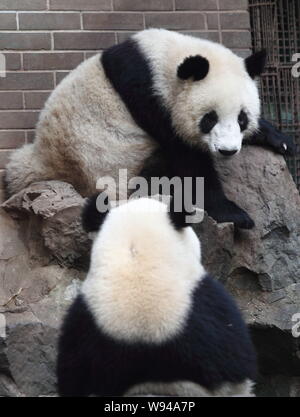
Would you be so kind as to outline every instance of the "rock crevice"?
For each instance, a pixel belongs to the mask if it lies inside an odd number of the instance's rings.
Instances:
[[[269,151],[254,147],[246,147],[237,157],[220,162],[218,166],[227,196],[247,211],[255,221],[256,227],[251,231],[235,230],[232,223],[218,224],[208,216],[194,228],[202,241],[203,261],[207,270],[223,283],[235,297],[251,329],[259,356],[260,376],[257,387],[257,395],[281,395],[300,396],[300,338],[293,336],[294,318],[300,311],[300,198],[283,158]],[[91,242],[81,226],[80,215],[84,200],[70,184],[57,181],[49,181],[33,184],[4,203],[0,212],[0,396],[24,396],[55,395],[55,365],[57,336],[63,314],[84,278],[88,265]]]

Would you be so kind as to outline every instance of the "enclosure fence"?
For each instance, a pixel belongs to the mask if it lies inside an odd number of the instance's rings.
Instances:
[[[299,190],[300,190],[300,67],[298,73],[292,70],[296,63],[292,61],[296,53],[300,54],[300,0],[249,0],[249,7],[251,23],[253,49],[256,51],[263,48],[267,49],[268,54],[267,67],[265,72],[260,81],[263,115],[283,131],[293,137],[297,150],[295,156],[287,158],[287,163]]]

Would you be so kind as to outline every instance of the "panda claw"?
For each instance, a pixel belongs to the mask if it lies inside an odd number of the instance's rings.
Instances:
[[[286,155],[293,156],[296,151],[296,147],[293,141],[292,137],[280,131],[274,126],[269,122],[261,118],[260,123],[260,129],[263,134],[263,144],[271,148],[275,151],[281,154]]]

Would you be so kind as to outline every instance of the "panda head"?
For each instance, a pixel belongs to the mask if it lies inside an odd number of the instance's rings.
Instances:
[[[217,156],[229,156],[240,151],[242,144],[243,138],[253,133],[257,129],[260,112],[260,101],[255,78],[263,72],[266,59],[265,51],[258,52],[245,59],[239,57],[227,48],[214,42],[164,30],[150,29],[151,33],[143,32],[136,37],[141,47],[151,63],[155,90],[162,98],[166,108],[170,111],[173,127],[180,137],[192,145],[201,146]]]
[[[178,88],[177,103],[174,107],[174,113],[173,120],[178,120],[177,129],[188,132],[190,136],[186,138],[195,142],[200,140],[215,156],[230,156],[240,151],[244,137],[254,132],[258,125],[260,110],[260,102],[257,88],[254,78],[262,72],[266,57],[264,52],[259,52],[249,57],[244,61],[232,54],[227,62],[220,62],[198,55],[186,57],[177,67]],[[184,113],[183,108],[187,109]]]
[[[110,209],[104,213],[97,212],[104,208],[105,197],[101,195],[88,200],[83,212],[83,224],[86,231],[95,233],[91,256],[90,269],[81,289],[81,293],[100,328],[115,339],[125,341],[159,343],[172,337],[180,332],[185,324],[193,303],[192,298],[193,290],[197,284],[206,275],[201,262],[200,243],[192,228],[188,226],[186,213],[176,211],[172,201],[169,206],[153,198],[132,199],[122,205]]]
[[[201,249],[199,240],[190,225],[194,212],[188,211],[183,208],[181,203],[179,208],[176,206],[174,198],[169,198],[169,205],[159,200],[161,196],[146,198],[133,199],[115,206],[111,207],[108,197],[103,191],[102,193],[95,195],[87,200],[82,213],[82,224],[85,231],[91,234],[95,245],[96,241],[106,246],[111,242],[113,246],[118,247],[118,242],[123,242],[128,249],[131,244],[133,250],[142,251],[146,248],[150,249],[149,257],[153,251],[153,248],[160,249],[160,253],[171,253],[173,248],[175,254],[179,249],[187,253],[191,253],[198,264],[201,260]],[[113,250],[117,254],[117,248]],[[95,259],[99,257],[95,253]]]

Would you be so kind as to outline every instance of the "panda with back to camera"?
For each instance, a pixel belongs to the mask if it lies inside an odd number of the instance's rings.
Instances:
[[[39,119],[34,144],[27,144],[13,153],[6,169],[6,182],[8,195],[18,192],[33,182],[53,179],[69,182],[84,196],[94,195],[97,179],[106,176],[112,177],[118,182],[119,168],[127,168],[129,179],[140,174],[148,179],[154,176],[205,177],[205,210],[218,222],[233,222],[239,228],[252,228],[254,223],[247,213],[226,198],[212,159],[219,157],[228,157],[240,151],[243,139],[253,143],[269,144],[279,152],[292,151],[292,143],[263,120],[258,131],[260,104],[257,86],[254,78],[262,73],[266,57],[264,52],[259,52],[244,60],[220,44],[162,29],[149,29],[137,33],[124,43],[114,46],[82,63],[61,82],[48,99]],[[126,198],[127,189],[121,189],[118,198]]]
[[[61,396],[104,396],[145,395],[214,396],[252,396],[252,387],[256,372],[256,357],[248,331],[233,300],[221,285],[207,274],[202,266],[200,243],[192,228],[188,226],[186,213],[175,212],[173,200],[169,206],[152,198],[131,199],[128,203],[111,209],[106,215],[97,211],[95,198],[90,198],[83,212],[83,225],[86,231],[94,233],[95,238],[92,246],[90,268],[80,290],[64,320],[59,340],[57,370],[58,382],[58,391]]]

